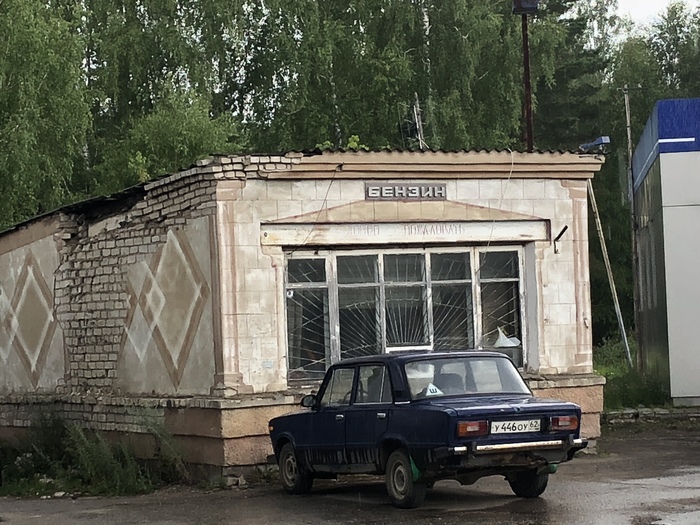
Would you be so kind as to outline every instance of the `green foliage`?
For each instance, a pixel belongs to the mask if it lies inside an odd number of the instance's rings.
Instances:
[[[349,137],[346,149],[350,150],[359,151],[368,151],[371,149],[369,147],[361,143],[360,139],[358,135],[353,135]],[[327,140],[322,143],[316,145],[316,149],[326,150],[335,148],[332,142]]]
[[[667,405],[670,401],[670,394],[667,387],[661,383],[658,379],[644,375],[628,366],[624,344],[618,339],[613,339],[598,347],[594,348],[594,367],[597,373],[605,376],[607,382],[604,388],[604,397],[605,409],[635,408],[641,405],[647,407]],[[634,337],[630,337],[630,342],[633,360],[636,358],[636,348],[634,344]]]
[[[175,443],[172,436],[165,428],[163,420],[148,410],[145,410],[133,413],[145,428],[148,433],[154,437],[156,448],[154,460],[150,466],[151,475],[163,483],[178,483],[190,481],[190,474],[182,458],[181,452]]]
[[[106,440],[102,434],[88,431],[74,425],[67,425],[55,417],[43,417],[32,426],[30,439],[19,448],[0,443],[0,496],[52,495],[56,492],[78,493],[93,495],[117,495],[146,493],[165,483],[175,483],[189,480],[187,472],[181,459],[172,445],[172,438],[159,428],[152,433],[161,454],[151,466],[137,459],[132,449],[123,441],[113,443]]]
[[[237,125],[229,115],[221,115],[215,118],[210,117],[210,104],[202,97],[191,99],[191,93],[178,92],[167,96],[153,111],[136,119],[123,139],[105,145],[103,161],[94,168],[98,176],[96,183],[98,193],[109,193],[120,190],[125,186],[144,182],[152,177],[175,172],[212,153],[232,153],[241,151],[243,144]]]
[[[266,466],[262,467],[256,467],[254,472],[249,481],[254,484],[269,484],[278,482],[279,478],[279,470],[277,466]]]
[[[70,426],[67,430],[67,436],[68,452],[67,463],[70,469],[68,473],[69,478],[79,486],[84,486],[90,494],[136,494],[151,491],[154,487],[147,470],[138,463],[133,453],[124,443],[112,444],[108,443],[102,435],[88,433],[76,426]]]
[[[67,196],[75,158],[79,155],[89,126],[87,99],[81,85],[82,42],[73,25],[65,20],[44,2],[29,2],[25,0],[3,0],[0,21],[0,133],[0,193],[2,200],[0,207],[0,229],[42,211],[49,210],[63,203]]]

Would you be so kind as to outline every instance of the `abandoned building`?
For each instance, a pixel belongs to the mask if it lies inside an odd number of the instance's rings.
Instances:
[[[276,156],[214,156],[188,169],[111,195],[74,204],[15,226],[0,234],[0,439],[20,440],[37,413],[50,410],[66,420],[115,435],[128,436],[144,454],[149,454],[149,426],[155,418],[175,437],[186,461],[226,474],[264,462],[271,451],[266,422],[272,417],[298,409],[299,397],[317,388],[327,365],[341,358],[413,348],[430,350],[493,349],[507,353],[521,369],[538,395],[576,401],[583,406],[583,436],[598,438],[604,379],[593,372],[587,222],[587,182],[600,169],[604,159],[594,155],[556,152],[317,151]]]

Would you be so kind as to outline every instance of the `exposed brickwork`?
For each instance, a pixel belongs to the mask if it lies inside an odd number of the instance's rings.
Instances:
[[[0,427],[29,427],[41,416],[54,416],[68,423],[75,423],[85,428],[104,431],[115,431],[131,433],[151,433],[156,425],[162,425],[164,410],[164,400],[127,398],[97,399],[91,396],[75,396],[71,398],[58,399],[48,397],[27,395],[11,399],[6,399],[0,402]]]
[[[56,315],[64,331],[68,370],[65,384],[59,393],[81,392],[91,390],[110,391],[117,372],[117,363],[127,310],[128,293],[125,284],[126,271],[134,264],[152,254],[165,241],[169,228],[185,228],[189,220],[214,213],[215,207],[216,180],[210,174],[195,178],[182,178],[167,185],[152,187],[132,208],[119,213],[114,222],[99,229],[99,221],[89,222],[79,215],[70,222],[65,218],[61,262],[56,279]]]

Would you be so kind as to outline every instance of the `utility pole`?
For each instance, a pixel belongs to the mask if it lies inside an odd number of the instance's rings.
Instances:
[[[513,0],[513,14],[521,15],[522,19],[523,68],[524,84],[524,105],[523,109],[525,124],[525,137],[528,152],[534,152],[534,131],[532,105],[532,91],[530,65],[529,38],[529,28],[528,15],[533,14],[537,14],[540,0]]]
[[[630,89],[641,89],[641,84],[634,88],[630,88],[626,83],[622,89],[624,97],[626,121],[627,141],[627,155],[628,159],[627,168],[627,183],[628,199],[630,207],[631,235],[633,274],[633,300],[635,328],[639,330],[639,312],[640,306],[638,286],[639,274],[639,261],[637,247],[637,225],[634,190],[633,155],[632,128],[631,122],[630,93]],[[639,336],[635,332],[635,337],[637,344],[637,370],[643,370],[643,362],[639,340]]]
[[[534,152],[534,128],[532,108],[532,91],[530,65],[528,16],[529,15],[523,13],[522,16],[522,30],[524,70],[525,102],[524,114],[526,123],[526,136],[527,152]]]

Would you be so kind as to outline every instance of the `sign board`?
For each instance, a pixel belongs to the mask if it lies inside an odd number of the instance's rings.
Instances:
[[[500,242],[521,243],[550,240],[549,221],[533,220],[531,221],[476,221],[442,222],[370,223],[360,223],[286,224],[261,224],[261,245],[283,246],[386,245],[441,243],[459,243]]]
[[[446,184],[442,183],[379,183],[369,182],[365,184],[365,200],[372,201],[445,201],[447,197]]]

